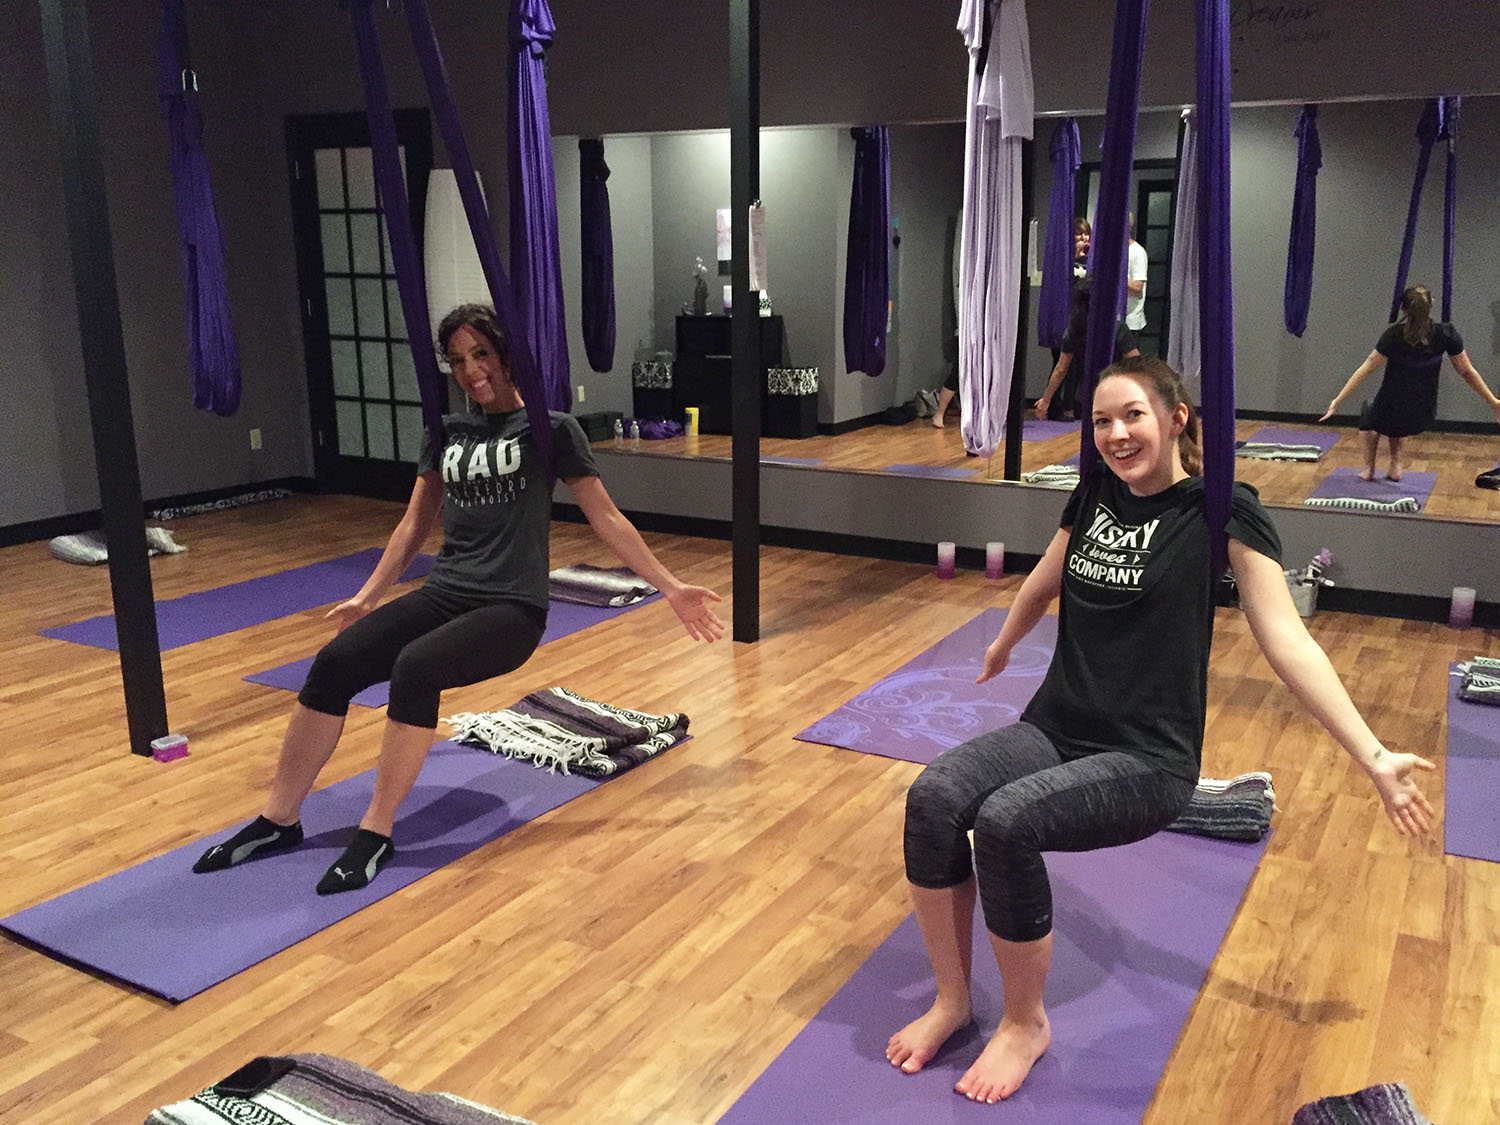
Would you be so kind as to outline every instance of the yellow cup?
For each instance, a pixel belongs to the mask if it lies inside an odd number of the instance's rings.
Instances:
[[[687,436],[697,436],[699,431],[699,408],[691,406],[683,408],[686,416],[686,422],[685,431]]]

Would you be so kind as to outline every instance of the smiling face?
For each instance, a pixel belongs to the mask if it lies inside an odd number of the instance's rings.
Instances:
[[[508,368],[487,338],[468,324],[463,324],[454,331],[447,344],[446,358],[461,389],[487,413],[499,413],[519,409],[524,405],[514,385]]]
[[[1189,409],[1185,402],[1169,407],[1153,394],[1147,381],[1127,374],[1112,375],[1100,382],[1095,392],[1092,420],[1095,445],[1105,463],[1138,497],[1156,494],[1189,475],[1182,465],[1177,441],[1188,421]]]

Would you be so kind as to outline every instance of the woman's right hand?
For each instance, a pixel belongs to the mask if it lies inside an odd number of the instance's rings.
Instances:
[[[983,683],[1000,674],[1007,666],[1010,654],[1010,648],[1002,645],[999,636],[987,648],[984,655],[981,673],[976,679],[975,683]]]
[[[1034,411],[1035,418],[1038,420],[1046,420],[1050,401],[1048,398],[1044,397],[1037,400]]]
[[[1335,399],[1330,402],[1326,412],[1317,420],[1320,422],[1328,421],[1335,413],[1339,405],[1339,400]]]
[[[1369,773],[1382,800],[1387,815],[1400,835],[1426,836],[1436,813],[1415,780],[1417,771],[1435,771],[1436,765],[1423,757],[1408,753],[1392,753],[1382,752],[1377,761],[1369,767]]]
[[[341,632],[356,621],[371,612],[373,606],[364,599],[358,595],[335,606],[325,616],[325,620],[330,620],[336,623],[337,631]]]

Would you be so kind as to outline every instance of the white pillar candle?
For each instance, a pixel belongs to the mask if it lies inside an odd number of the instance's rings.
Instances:
[[[1470,627],[1473,621],[1476,593],[1474,589],[1466,587],[1455,587],[1452,592],[1449,624],[1451,628],[1463,630]]]
[[[733,289],[732,284],[726,284],[723,288],[723,307],[726,314],[732,313],[732,299]]]
[[[986,579],[998,579],[1003,576],[1004,564],[1004,542],[991,541],[986,544]]]
[[[937,577],[941,579],[951,579],[955,577],[956,554],[956,543],[944,541],[937,544]]]

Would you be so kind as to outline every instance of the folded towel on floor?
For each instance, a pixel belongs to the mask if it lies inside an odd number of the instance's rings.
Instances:
[[[626,567],[604,568],[585,563],[552,570],[549,574],[549,597],[557,600],[601,607],[621,607],[635,604],[659,591]]]
[[[1336,508],[1361,511],[1416,512],[1421,511],[1421,505],[1414,497],[1402,497],[1389,501],[1368,499],[1357,497],[1311,497],[1303,501],[1304,506]]]
[[[1464,676],[1459,689],[1458,695],[1460,699],[1470,702],[1500,706],[1500,676],[1475,671],[1471,668]]]
[[[1052,464],[1034,472],[1022,474],[1022,480],[1027,483],[1038,484],[1049,488],[1070,489],[1076,488],[1080,480],[1080,473],[1077,465],[1059,464]]]
[[[1301,1107],[1292,1118],[1292,1125],[1434,1125],[1414,1104],[1404,1082],[1369,1087],[1352,1094],[1324,1098]]]
[[[1500,658],[1476,656],[1469,661],[1459,665],[1460,670],[1465,673],[1472,671],[1494,676],[1500,676]]]
[[[1264,459],[1313,462],[1320,460],[1324,449],[1320,445],[1312,444],[1270,442],[1246,442],[1236,444],[1235,456],[1256,459]]]
[[[1201,778],[1187,808],[1166,830],[1234,840],[1256,841],[1261,839],[1269,829],[1275,798],[1271,776],[1264,772],[1251,772],[1225,780]]]
[[[565,688],[555,687],[529,694],[507,710],[482,713],[460,713],[444,720],[453,726],[456,740],[566,773],[575,773],[602,778],[632,768],[684,740],[690,720],[682,713],[659,715],[641,713],[588,699]]]
[[[260,1092],[245,1096],[218,1092],[214,1085],[189,1099],[152,1111],[144,1125],[223,1125],[228,1121],[270,1125],[534,1125],[528,1120],[503,1113],[448,1093],[415,1093],[389,1083],[376,1074],[345,1059],[319,1054],[297,1054],[284,1057],[294,1065]]]

